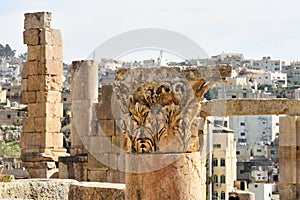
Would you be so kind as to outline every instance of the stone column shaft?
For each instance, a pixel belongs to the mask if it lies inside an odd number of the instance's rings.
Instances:
[[[71,107],[72,111],[71,132],[71,146],[72,144],[71,153],[72,155],[81,154],[85,152],[85,148],[82,139],[83,139],[96,133],[97,122],[96,117],[95,107],[98,102],[98,66],[97,62],[91,61],[73,61],[72,64],[72,72],[71,99],[72,103]]]
[[[280,117],[280,125],[279,148],[279,163],[280,175],[279,190],[281,199],[291,199],[295,200],[300,199],[299,193],[300,189],[300,175],[299,171],[300,163],[300,153],[299,149],[300,143],[300,116],[287,116],[285,117]]]

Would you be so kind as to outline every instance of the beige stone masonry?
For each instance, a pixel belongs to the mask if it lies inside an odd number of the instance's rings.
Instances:
[[[38,132],[47,132],[47,134],[50,133],[56,133],[60,132],[61,119],[58,117],[37,117],[35,118],[34,119],[35,131]]]
[[[21,75],[21,76],[23,79],[27,79],[29,75],[30,76],[34,76],[38,75],[37,69],[38,63],[38,61],[27,61],[29,62],[24,62],[23,65],[23,69]]]
[[[63,65],[62,61],[56,60],[51,60],[48,59],[44,60],[39,60],[38,63],[37,71],[38,75],[55,75],[62,76],[63,74]]]
[[[43,45],[47,45],[58,46],[62,46],[62,38],[61,31],[56,29],[52,29],[46,28],[47,29],[42,29],[40,33],[39,32],[40,44]]]
[[[63,51],[61,46],[42,45],[36,45],[32,46],[28,46],[28,61],[32,61],[48,59],[56,60],[61,61],[62,59],[62,57]]]
[[[24,25],[24,29],[33,29],[37,28],[39,29],[46,28],[50,28],[51,26],[51,21],[52,13],[50,12],[38,12],[34,13],[26,13],[25,16]]]
[[[33,104],[28,104],[28,116],[31,117],[56,117],[61,118],[63,114],[63,104],[61,103],[35,103]]]
[[[37,91],[36,94],[36,102],[39,103],[61,103],[62,99],[61,98],[61,92],[55,91]]]
[[[25,104],[36,103],[37,101],[37,92],[33,91],[22,91],[22,98],[21,102]]]
[[[44,134],[38,133],[29,133],[23,132],[21,136],[22,140],[20,144],[21,147],[25,147],[34,149],[43,148],[47,148],[62,147],[63,143],[63,134],[61,133],[48,133]]]
[[[49,60],[30,61],[26,62],[23,63],[23,69],[21,75],[23,79],[27,79],[29,77],[27,76],[46,75],[56,75],[61,77],[63,74],[63,70],[62,65],[63,65],[62,61],[55,60],[51,60],[47,59]]]
[[[62,46],[62,38],[60,30],[55,29],[45,28],[41,29],[37,28],[33,29],[32,27],[32,29],[28,29],[23,32],[24,44],[31,45],[29,46],[45,45],[58,46]]]
[[[40,39],[39,35],[40,33],[40,29],[38,28],[34,28],[30,29],[26,29],[23,33],[23,43],[29,45],[39,45],[40,43]]]
[[[41,75],[40,75],[36,75],[38,76],[29,76],[28,79],[27,85],[28,91],[47,91],[49,90],[61,92],[62,90],[63,85],[62,76]]]

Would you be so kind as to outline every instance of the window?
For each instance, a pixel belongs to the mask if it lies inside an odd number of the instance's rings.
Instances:
[[[215,192],[214,191],[212,200],[214,200],[219,199],[218,194],[218,192]]]
[[[247,139],[242,138],[238,138],[238,142],[241,143],[246,143],[247,141]]]
[[[265,132],[261,132],[264,134],[265,134]]]
[[[218,183],[218,177],[219,176],[215,175],[213,177],[213,183]]]
[[[224,167],[225,165],[225,159],[223,158],[221,158],[220,162],[220,166]]]
[[[232,95],[232,98],[236,98],[236,95]]]
[[[279,126],[279,123],[276,123],[276,126]]]
[[[244,170],[240,170],[240,174],[246,173],[244,171]]]
[[[257,149],[257,152],[262,152],[262,150],[261,149]]]
[[[236,151],[236,155],[240,155],[240,151]]]
[[[225,192],[223,190],[221,193],[221,200],[225,200]]]
[[[271,153],[273,155],[277,155],[278,153],[278,151],[276,150],[271,150],[270,154]]]
[[[7,115],[7,119],[11,119],[11,115]]]
[[[245,126],[245,122],[241,122],[240,125],[241,126]]]
[[[261,123],[265,124],[267,122],[264,121]]]
[[[213,148],[221,148],[221,144],[213,144]]]
[[[245,132],[241,132],[240,134],[241,136],[245,136]]]
[[[214,167],[218,166],[218,161],[215,157],[213,160],[213,165]]]
[[[225,180],[225,176],[223,175],[221,175],[220,180],[221,178],[221,183],[225,183],[226,181]]]

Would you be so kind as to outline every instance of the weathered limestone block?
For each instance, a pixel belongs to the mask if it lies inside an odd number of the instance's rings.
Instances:
[[[61,31],[57,29],[53,29],[45,28],[46,29],[42,29],[39,34],[40,42],[41,45],[47,45],[58,46],[62,46],[62,38]]]
[[[23,79],[27,79],[29,77],[27,76],[46,75],[54,75],[63,76],[63,65],[62,61],[54,60],[37,60],[35,61],[28,61],[23,63],[23,69],[21,75]]]
[[[36,94],[36,102],[39,103],[61,103],[62,101],[61,92],[55,91],[37,91]]]
[[[61,103],[35,103],[33,104],[28,104],[28,116],[31,117],[55,117],[62,118],[63,116],[63,104]]]
[[[59,133],[61,129],[61,118],[57,117],[37,117],[35,118],[34,119],[35,131],[38,132],[44,132],[48,134],[49,133]],[[62,138],[57,138],[57,140],[60,140]]]
[[[29,45],[39,45],[40,43],[39,44],[40,39],[39,37],[40,29],[36,28],[34,29],[26,29],[23,33],[23,43]]]
[[[51,60],[48,59],[44,60],[39,60],[38,62],[37,73],[40,75],[54,75],[63,76],[63,62],[59,60]]]
[[[33,61],[49,59],[55,60],[62,61],[62,59],[63,51],[61,46],[42,45],[35,45],[33,46],[28,46],[28,61]]]
[[[81,181],[87,181],[88,176],[87,171],[87,155],[83,154],[80,155],[63,157],[59,157],[59,169],[62,169],[62,171],[59,171],[59,177],[61,178],[66,177],[70,179],[73,179]]]
[[[27,29],[23,32],[24,44],[30,45],[31,46],[42,45],[61,46],[62,46],[62,38],[60,30],[47,28],[39,29],[40,28],[37,28],[33,29]]]
[[[108,167],[109,159],[108,153],[98,153],[91,155],[92,154],[88,154],[88,169],[93,171],[98,170],[105,171],[109,169]],[[92,156],[95,155],[96,157]]]
[[[47,91],[49,90],[62,92],[63,83],[62,76],[41,75],[40,75],[36,75],[38,76],[29,76],[28,79],[28,91]]]
[[[29,62],[24,62],[23,65],[23,69],[21,75],[22,78],[27,79],[29,75],[30,76],[34,76],[38,74],[37,71],[38,62],[36,61],[27,61]]]
[[[71,183],[77,183],[76,180],[65,179],[67,180],[61,179],[22,179],[20,180],[16,180],[12,182],[0,182],[0,198],[3,199],[35,199],[52,200],[56,199],[63,200],[67,200],[70,186]]]
[[[69,200],[88,199],[109,200],[125,200],[125,185],[123,184],[102,183],[92,182],[86,182],[84,183],[73,184],[70,186],[70,190],[68,198]]]
[[[88,180],[94,182],[107,182],[107,170],[103,170],[99,169],[97,170],[88,170]]]
[[[111,169],[107,171],[107,182],[116,183],[125,183],[125,172],[124,172],[117,170],[113,170]]]
[[[22,98],[21,102],[24,104],[35,103],[37,102],[37,93],[34,91],[22,91]]]
[[[203,187],[206,178],[202,175],[201,170],[204,167],[201,163],[200,153],[183,153],[179,154],[126,154],[126,167],[128,172],[125,177],[126,183],[126,199],[141,199],[145,200],[160,199],[162,200],[167,199],[184,199],[195,200],[204,199],[203,194],[205,197],[205,187]]]
[[[36,29],[49,28],[51,25],[51,21],[52,13],[50,12],[37,12],[35,13],[26,13],[25,16],[24,25],[24,29]]]
[[[63,145],[63,134],[61,133],[48,133],[44,134],[38,133],[29,133],[23,132],[21,135],[21,139],[20,146],[23,148],[33,148],[38,149],[49,148],[62,147]]]
[[[115,134],[115,121],[113,120],[99,120],[98,123],[99,127],[98,125],[98,135],[103,136],[114,136]]]
[[[22,131],[25,132],[35,132],[34,117],[26,117],[28,118],[24,118],[22,121],[22,127],[23,127]],[[22,133],[21,136],[22,138]]]
[[[26,133],[28,132],[23,132],[20,137],[21,137],[20,143],[20,147],[23,148],[34,148],[39,149],[41,147],[42,139],[41,134],[39,133],[30,132]]]

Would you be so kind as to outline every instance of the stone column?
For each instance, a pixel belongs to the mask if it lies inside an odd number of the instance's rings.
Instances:
[[[97,62],[90,60],[86,61],[76,61],[72,62],[72,72],[71,95],[71,103],[72,101],[71,109],[72,113],[71,128],[71,157],[60,158],[60,178],[71,178],[82,181],[87,181],[87,154],[89,149],[87,149],[87,145],[89,138],[97,133],[97,127],[98,123],[97,120],[95,107],[98,102],[98,66]]]
[[[146,154],[136,154],[138,155],[128,154],[126,157],[126,170],[132,172],[126,174],[125,180],[126,184],[126,199],[130,200],[133,199],[149,200],[154,199],[185,199],[194,200],[205,199],[206,195],[205,180],[206,182],[205,168],[204,166],[207,159],[203,159],[199,152],[194,152],[194,153]],[[163,163],[166,162],[166,165],[160,167],[158,163]],[[152,167],[158,169],[154,171],[151,169]]]
[[[94,61],[91,60],[87,61],[72,61],[72,72],[71,95],[71,101],[72,103],[71,108],[72,112],[71,131],[71,144],[72,146],[71,151],[71,155],[75,155],[79,154],[86,153],[84,144],[82,140],[89,136],[94,135],[97,130],[97,121],[95,107],[98,102],[98,63]]]
[[[280,176],[279,185],[280,199],[295,200],[300,199],[300,174],[299,170],[300,164],[300,152],[299,148],[300,142],[300,116],[287,116],[285,117],[280,117],[280,121],[279,150],[279,162]]]
[[[28,113],[27,118],[23,120],[23,130],[21,137],[20,145],[22,150],[21,155],[24,164],[32,178],[43,177],[49,177],[55,168],[58,157],[67,155],[66,151],[63,147],[63,135],[60,131],[61,127],[60,121],[63,116],[63,105],[61,99],[61,93],[63,84],[62,42],[61,31],[51,28],[51,13],[45,12],[39,12],[37,13],[26,13],[24,24],[24,43],[28,45],[28,60],[23,64],[22,79],[22,102],[28,105]]]

